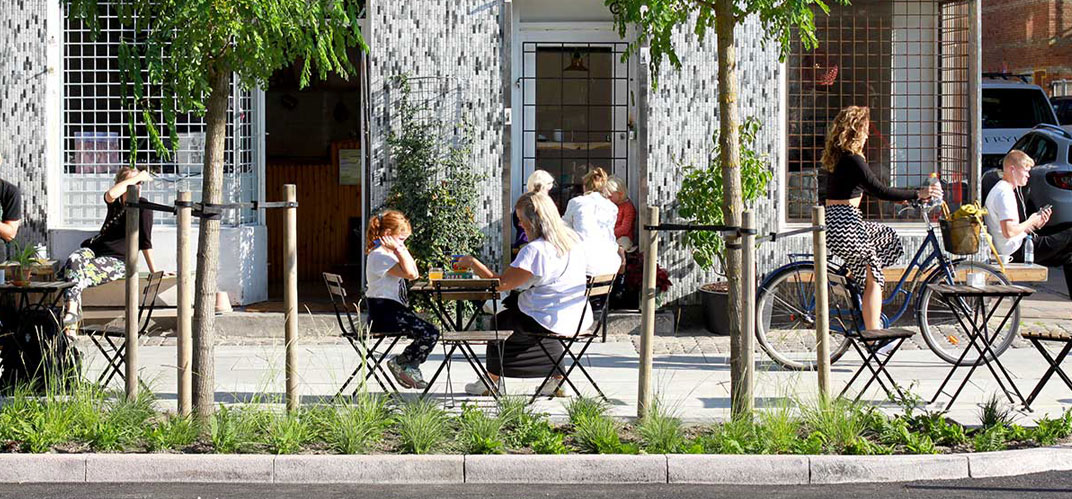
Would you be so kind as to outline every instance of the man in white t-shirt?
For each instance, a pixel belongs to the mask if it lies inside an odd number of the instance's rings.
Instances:
[[[1037,212],[1027,218],[1019,188],[1027,184],[1030,170],[1034,165],[1034,161],[1022,151],[1012,150],[1003,159],[1003,179],[997,182],[988,194],[985,201],[986,212],[985,221],[999,255],[1004,258],[1019,262],[1023,262],[1022,245],[1028,234],[1032,234],[1035,251],[1035,262],[1049,267],[1063,267],[1067,288],[1072,295],[1072,228],[1049,234],[1043,235],[1036,233],[1046,225],[1052,213],[1050,209]]]

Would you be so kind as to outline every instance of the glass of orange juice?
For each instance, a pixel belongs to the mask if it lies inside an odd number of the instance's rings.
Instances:
[[[428,276],[429,280],[441,280],[444,276],[444,272],[442,268],[437,267],[429,268],[429,272]]]

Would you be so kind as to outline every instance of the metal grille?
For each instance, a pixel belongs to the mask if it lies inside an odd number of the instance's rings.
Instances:
[[[582,176],[598,166],[630,183],[628,142],[630,130],[628,113],[629,97],[628,88],[629,62],[623,62],[622,57],[628,45],[624,43],[563,43],[525,42],[523,46],[522,75],[521,80],[523,99],[522,115],[523,123],[523,179],[537,169],[546,170],[554,176],[556,185],[551,194],[560,210],[564,210],[569,199],[583,193]]]
[[[810,207],[818,201],[822,180],[820,161],[828,126],[841,109],[850,105],[868,106],[871,111],[870,136],[864,154],[877,177],[892,186],[913,189],[923,184],[931,173],[937,171],[948,189],[947,198],[957,204],[968,191],[968,92],[968,48],[971,41],[965,2],[946,3],[935,0],[857,0],[850,6],[831,6],[830,15],[816,14],[816,27],[820,46],[808,53],[798,40],[788,61],[787,209],[789,221],[800,222],[810,219]],[[860,206],[867,218],[879,220],[915,220],[918,214],[876,199],[868,199]]]
[[[147,27],[150,20],[136,18],[133,26],[123,26],[114,11],[109,10],[100,20],[100,34],[96,39],[81,21],[66,16],[64,27],[64,73],[63,208],[65,226],[95,228],[102,222],[106,209],[101,196],[112,184],[114,175],[119,168],[129,163],[130,142],[135,140],[139,149],[134,163],[140,168],[147,168],[157,175],[156,180],[143,187],[142,194],[153,202],[170,203],[178,190],[191,190],[196,201],[200,196],[205,125],[198,116],[181,114],[176,118],[179,135],[178,153],[167,159],[153,152],[147,128],[142,124],[131,128],[122,104],[118,49],[121,39],[132,40]],[[228,119],[224,173],[224,202],[252,201],[257,191],[253,125],[254,121],[252,92],[243,90],[234,82]],[[234,225],[256,221],[256,215],[251,209],[240,213],[232,211],[225,215],[223,223]],[[174,216],[158,213],[153,217],[156,224],[174,225]],[[144,90],[148,100],[160,100],[161,90],[150,86]],[[157,111],[154,116],[158,123],[164,123],[163,113]],[[134,114],[143,112],[136,108]]]

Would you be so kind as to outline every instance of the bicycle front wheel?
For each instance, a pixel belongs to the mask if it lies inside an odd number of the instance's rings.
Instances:
[[[950,306],[928,288],[928,284],[951,284],[944,272],[937,272],[922,285],[920,301],[917,310],[917,321],[924,339],[930,349],[942,359],[951,364],[967,365],[975,362],[979,357],[979,351],[969,346],[970,340],[967,329],[962,326],[953,313]],[[1004,325],[1002,323],[1008,313],[1013,301],[1006,298],[987,323],[989,333],[993,339],[990,343],[995,355],[1000,356],[1011,344],[1017,335],[1020,322],[1020,312],[1019,307],[1012,311]],[[953,284],[966,284],[968,273],[984,273],[986,285],[1007,285],[1011,282],[996,268],[978,262],[964,261],[956,264]],[[980,298],[963,298],[965,305],[971,307],[977,304],[968,300],[976,300]],[[990,304],[996,298],[986,298],[985,311],[993,308]],[[962,317],[966,323],[968,318]],[[993,357],[987,353],[988,359]]]
[[[796,370],[814,370],[817,363],[815,319],[815,304],[814,265],[802,263],[781,270],[759,289],[756,306],[756,333],[758,343],[771,359],[785,368]],[[831,293],[829,297],[831,316],[831,330],[826,337],[832,363],[839,359],[850,346],[840,323],[835,317],[835,309],[851,310]]]

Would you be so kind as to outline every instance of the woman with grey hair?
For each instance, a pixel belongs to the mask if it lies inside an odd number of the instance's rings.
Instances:
[[[635,206],[628,197],[628,187],[624,180],[617,176],[611,176],[607,183],[606,188],[608,195],[608,199],[614,203],[618,209],[617,219],[614,228],[614,235],[620,247],[627,252],[637,249],[634,243],[636,236],[636,210]]]

